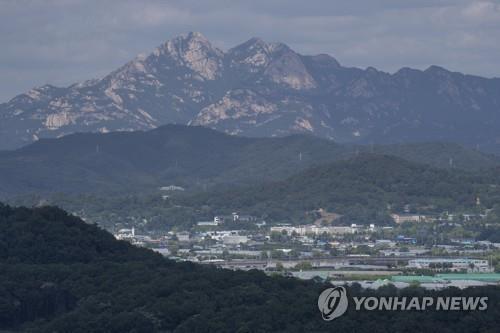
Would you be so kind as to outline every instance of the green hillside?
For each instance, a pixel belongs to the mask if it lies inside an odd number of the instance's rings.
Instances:
[[[402,212],[405,205],[410,205],[412,211],[427,214],[434,214],[449,210],[474,210],[476,206],[476,198],[481,197],[482,206],[492,208],[500,198],[500,191],[497,186],[498,178],[491,174],[487,176],[454,169],[450,170],[440,169],[390,156],[369,154],[362,154],[353,158],[308,169],[284,180],[255,186],[216,191],[179,198],[178,202],[182,205],[199,207],[206,206],[214,208],[220,212],[239,211],[259,216],[264,215],[275,221],[291,219],[300,222],[307,217],[305,213],[321,208],[344,215],[343,223],[390,223],[389,211]]]
[[[152,191],[161,186],[174,184],[193,189],[209,188],[216,185],[233,184],[251,184],[284,179],[302,170],[318,165],[346,159],[360,153],[369,152],[399,156],[409,160],[443,168],[450,168],[450,158],[454,168],[468,170],[480,170],[500,165],[500,158],[451,144],[434,143],[391,146],[356,146],[340,145],[330,141],[308,136],[298,135],[280,138],[245,138],[226,135],[206,128],[169,125],[146,132],[117,132],[105,134],[91,133],[69,135],[58,139],[45,139],[18,150],[9,152],[0,152],[0,198],[18,194],[59,192],[76,193],[139,191]]]
[[[111,235],[58,209],[49,207],[38,209],[13,208],[0,205],[0,297],[0,329],[9,332],[245,332],[329,332],[333,329],[348,332],[374,333],[392,331],[417,332],[438,330],[442,332],[494,332],[500,323],[500,289],[494,287],[432,292],[419,289],[406,289],[384,288],[378,291],[364,291],[355,286],[347,291],[351,296],[388,295],[397,296],[419,295],[434,296],[440,295],[481,296],[488,295],[490,307],[487,312],[396,312],[357,312],[351,308],[333,323],[323,321],[317,307],[317,297],[328,285],[308,281],[303,281],[282,277],[269,277],[261,272],[228,271],[189,263],[175,263],[147,250],[140,249],[113,239]]]

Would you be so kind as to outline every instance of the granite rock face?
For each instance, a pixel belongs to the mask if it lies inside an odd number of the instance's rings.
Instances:
[[[370,67],[365,69],[343,67],[330,55],[303,56],[281,43],[268,43],[256,37],[225,52],[216,48],[200,33],[193,32],[171,39],[146,56],[139,56],[107,76],[61,88],[48,85],[35,88],[0,105],[0,149],[14,149],[45,137],[58,137],[76,132],[99,132],[145,130],[165,124],[187,124],[207,126],[227,133],[249,136],[280,136],[295,133],[308,133],[342,142],[371,143],[393,143],[427,141],[452,141],[492,151],[500,151],[500,79],[489,79],[452,72],[434,65],[423,71],[404,68],[393,74],[382,72]]]

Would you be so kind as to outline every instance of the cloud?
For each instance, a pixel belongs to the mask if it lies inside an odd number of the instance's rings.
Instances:
[[[29,0],[23,1],[0,1],[0,41],[2,48],[0,55],[0,101],[5,101],[32,87],[48,83],[62,86],[108,73],[140,53],[148,52],[168,39],[188,31],[201,31],[218,47],[227,49],[254,36],[270,41],[281,41],[303,54],[329,53],[346,66],[373,67],[392,72],[404,66],[422,68],[435,64],[454,70],[491,77],[500,75],[500,44],[497,40],[500,35],[500,1],[452,0],[310,0],[258,0],[248,1],[226,0],[179,0],[175,1],[139,0]]]
[[[496,23],[500,22],[500,4],[489,1],[475,1],[466,6],[462,11],[464,17],[480,23],[490,22],[494,22]]]

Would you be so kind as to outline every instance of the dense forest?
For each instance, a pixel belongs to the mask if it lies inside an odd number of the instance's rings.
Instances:
[[[348,160],[340,161],[308,169],[285,180],[249,187],[203,193],[192,196],[181,197],[173,201],[183,206],[206,207],[216,207],[219,212],[241,211],[259,216],[263,214],[274,221],[284,221],[288,219],[299,222],[307,218],[305,213],[322,208],[345,216],[338,222],[351,223],[369,223],[388,224],[392,222],[388,212],[403,212],[405,206],[409,205],[412,212],[424,214],[437,214],[447,211],[459,212],[464,211],[474,212],[478,207],[476,200],[479,196],[482,208],[493,208],[500,200],[499,178],[493,173],[487,174],[479,174],[456,170],[444,170],[390,156],[369,154],[362,154]]]
[[[36,209],[16,208],[0,205],[0,293],[0,330],[31,332],[329,332],[333,330],[348,332],[473,332],[496,332],[500,321],[500,291],[498,287],[459,289],[431,292],[415,287],[399,290],[389,286],[376,291],[362,290],[356,285],[348,289],[349,295],[400,295],[404,296],[469,295],[489,297],[489,306],[486,312],[366,312],[354,311],[351,304],[346,314],[332,322],[323,321],[317,307],[317,296],[328,286],[323,283],[276,276],[270,277],[259,271],[230,271],[188,263],[175,263],[147,250],[133,247],[127,243],[115,240],[112,236],[94,225],[89,225],[57,208],[46,207]]]
[[[140,225],[150,230],[169,230],[174,227],[191,227],[198,221],[210,220],[216,215],[229,214],[234,211],[255,216],[272,223],[281,222],[304,223],[314,221],[317,217],[314,211],[321,209],[343,215],[336,223],[345,224],[357,223],[362,224],[374,223],[379,225],[394,223],[389,214],[393,212],[401,213],[406,209],[413,213],[438,215],[446,211],[457,213],[477,213],[491,210],[491,217],[500,216],[500,180],[498,170],[492,169],[487,172],[474,172],[455,169],[441,169],[391,156],[376,154],[360,154],[349,159],[333,162],[310,168],[283,180],[267,182],[253,185],[221,185],[207,190],[167,192],[157,191],[145,193],[137,192],[112,195],[96,194],[60,194],[24,196],[9,200],[11,203],[33,206],[40,204],[55,204],[110,229],[117,225]],[[480,197],[480,205],[476,204]]]
[[[399,156],[412,161],[442,168],[452,168],[468,170],[482,170],[500,165],[500,158],[454,144],[442,143],[429,143],[369,146],[340,145],[330,141],[304,135],[297,135],[279,138],[248,138],[231,136],[205,128],[168,125],[146,132],[83,133],[66,136],[58,139],[45,139],[15,151],[0,151],[0,198],[18,194],[63,192],[68,193],[122,193],[126,191],[154,191],[159,187],[173,184],[194,189],[212,188],[226,184],[251,184],[285,179],[298,172],[317,165],[347,159],[357,154],[370,152]]]

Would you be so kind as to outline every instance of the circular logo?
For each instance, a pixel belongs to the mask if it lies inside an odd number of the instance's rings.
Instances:
[[[343,287],[337,287],[333,288],[329,288],[323,291],[320,295],[318,299],[318,307],[322,315],[322,318],[326,321],[330,321],[341,316],[346,312],[348,305],[348,301],[346,289]]]

